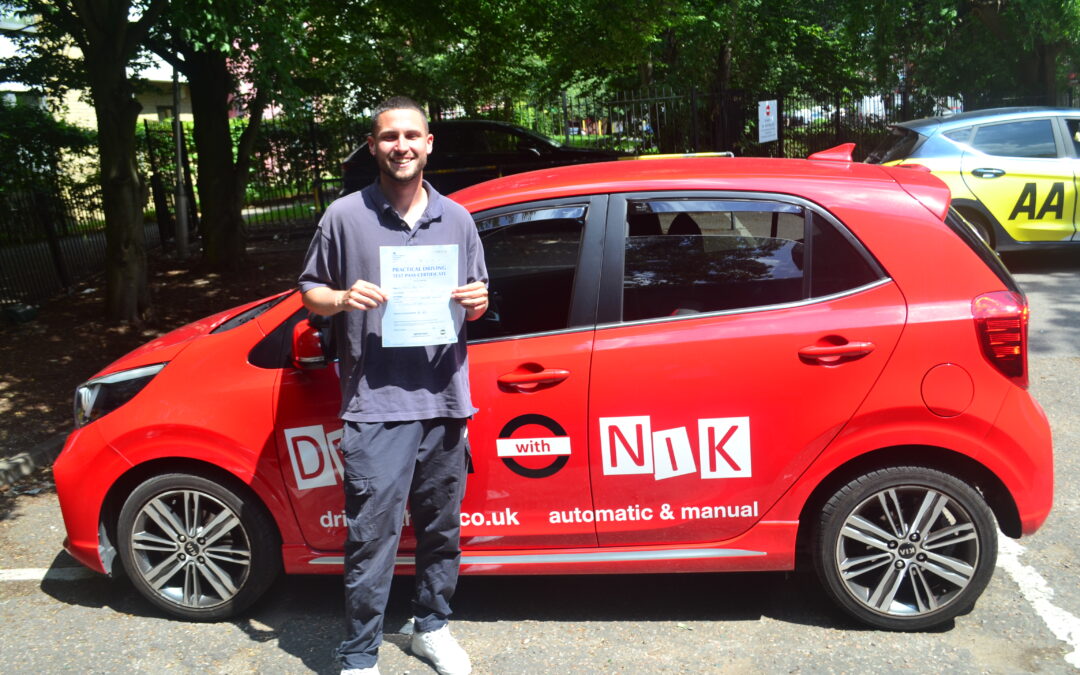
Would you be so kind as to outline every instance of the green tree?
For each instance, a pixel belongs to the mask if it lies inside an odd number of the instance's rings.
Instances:
[[[244,265],[246,236],[242,212],[255,144],[266,107],[273,100],[296,92],[295,75],[306,66],[305,40],[310,36],[305,24],[306,4],[288,0],[267,3],[254,0],[235,0],[226,4],[209,0],[173,0],[163,18],[152,31],[148,43],[156,54],[184,73],[190,86],[197,160],[204,262],[214,269],[237,271]],[[235,141],[230,121],[231,111],[239,108],[243,113],[243,128]]]
[[[28,187],[51,188],[69,177],[63,170],[61,162],[65,152],[80,154],[95,143],[95,133],[57,119],[47,111],[35,106],[19,105],[0,100],[0,156],[7,158],[0,166],[0,192]]]
[[[72,86],[86,86],[95,107],[103,205],[106,223],[106,315],[113,320],[140,322],[150,308],[142,214],[148,193],[136,161],[135,124],[140,108],[127,68],[135,59],[149,30],[166,6],[166,0],[21,0],[17,3],[2,0],[0,7],[21,13],[32,19],[32,29],[19,32],[24,58],[10,65],[22,81],[40,85],[57,92]]]

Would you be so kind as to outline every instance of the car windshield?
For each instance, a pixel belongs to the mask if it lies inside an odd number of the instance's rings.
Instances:
[[[523,135],[536,140],[542,144],[554,147],[563,147],[563,144],[555,140],[528,129],[520,128],[519,132]]]
[[[893,127],[889,135],[870,153],[865,161],[868,163],[881,164],[892,161],[902,160],[910,156],[919,144],[922,137],[916,132],[902,127]]]

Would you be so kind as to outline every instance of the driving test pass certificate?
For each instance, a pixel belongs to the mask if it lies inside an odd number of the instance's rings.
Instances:
[[[384,347],[406,347],[451,344],[457,341],[451,292],[458,286],[458,245],[444,245],[380,247],[381,287],[386,292],[387,300],[382,320],[382,339]]]

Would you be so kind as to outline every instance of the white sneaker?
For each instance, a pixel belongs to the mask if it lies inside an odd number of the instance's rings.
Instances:
[[[434,631],[414,633],[411,640],[411,651],[416,655],[428,660],[433,664],[440,675],[468,675],[471,671],[471,664],[468,655],[451,634],[447,624]]]
[[[342,669],[340,675],[381,675],[377,664],[367,668]]]

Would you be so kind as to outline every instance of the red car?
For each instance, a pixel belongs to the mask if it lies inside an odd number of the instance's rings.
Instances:
[[[948,188],[926,171],[850,162],[850,149],[829,151],[806,160],[693,158],[580,165],[517,175],[468,188],[454,196],[476,216],[491,277],[491,309],[469,327],[472,391],[479,412],[469,425],[472,466],[462,513],[464,574],[572,574],[787,570],[811,564],[831,597],[856,618],[883,629],[915,630],[939,624],[972,608],[995,567],[998,525],[1011,538],[1033,533],[1047,517],[1053,496],[1052,442],[1046,417],[1027,390],[1027,301],[998,259],[950,209]],[[71,554],[93,570],[115,575],[122,565],[140,592],[168,613],[192,619],[218,619],[241,611],[262,593],[278,573],[341,573],[343,534],[338,376],[294,290],[183,327],[125,356],[77,389],[76,427],[54,468]],[[399,570],[411,573],[413,540],[407,527],[400,547]]]

